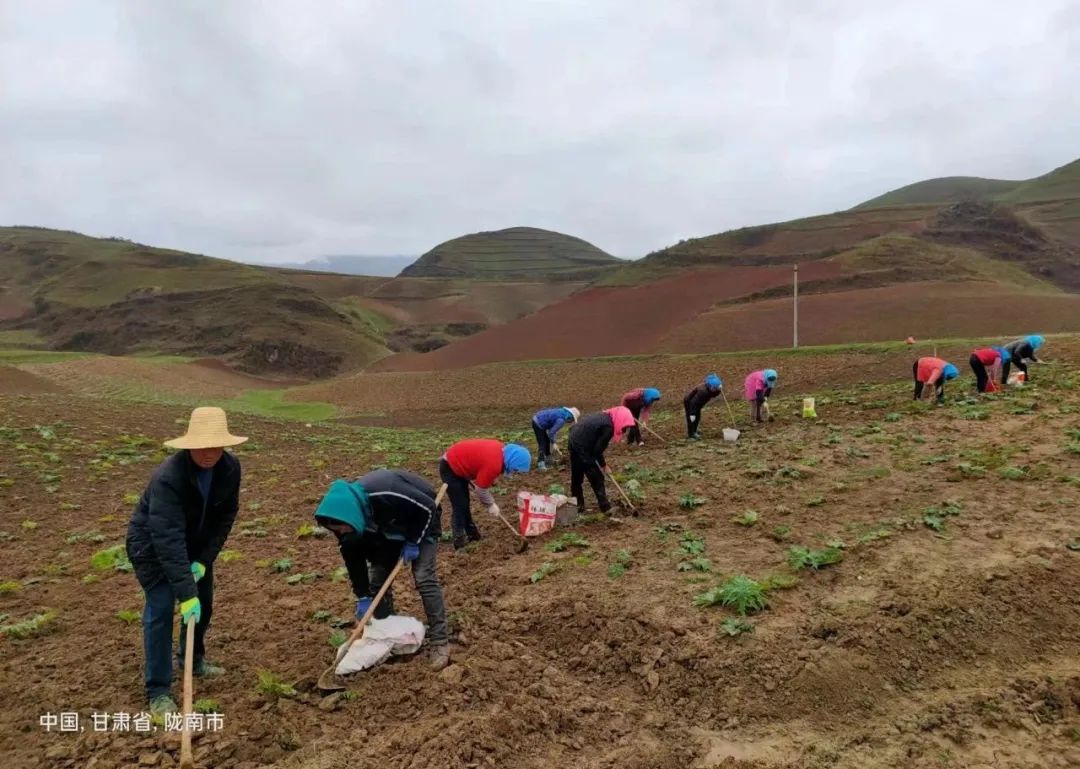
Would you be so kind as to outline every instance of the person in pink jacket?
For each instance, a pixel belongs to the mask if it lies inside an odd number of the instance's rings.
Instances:
[[[752,373],[745,378],[745,396],[750,406],[751,417],[757,422],[762,422],[762,408],[771,394],[778,378],[777,372],[772,369],[763,369]]]

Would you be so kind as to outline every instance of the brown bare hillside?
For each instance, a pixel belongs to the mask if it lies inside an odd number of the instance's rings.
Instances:
[[[396,356],[381,363],[379,368],[386,370],[415,370],[456,368],[503,360],[518,360],[628,354],[651,351],[672,328],[689,321],[718,301],[782,284],[791,280],[791,270],[786,267],[734,267],[693,270],[640,286],[591,288],[515,322],[493,328],[423,356]],[[837,276],[844,270],[838,265],[818,261],[805,267],[807,279]]]

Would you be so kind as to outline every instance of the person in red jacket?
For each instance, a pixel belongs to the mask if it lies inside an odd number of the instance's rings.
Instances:
[[[954,365],[936,357],[921,357],[913,365],[914,389],[914,400],[920,400],[923,396],[925,388],[933,386],[936,393],[938,405],[944,403],[944,382],[958,377],[959,371]]]
[[[477,497],[492,516],[498,516],[500,511],[489,489],[503,473],[528,472],[531,462],[531,457],[527,449],[517,444],[505,444],[495,439],[471,439],[454,443],[440,460],[439,469],[440,477],[447,486],[447,492],[452,508],[453,543],[455,550],[463,548],[471,541],[480,541],[481,535],[473,520],[470,509],[469,492],[470,485],[475,488]]]
[[[1003,364],[1010,361],[1010,353],[1002,347],[982,347],[974,350],[969,361],[976,378],[977,391],[981,393],[986,392],[988,383],[992,380],[996,381],[1001,377]]]

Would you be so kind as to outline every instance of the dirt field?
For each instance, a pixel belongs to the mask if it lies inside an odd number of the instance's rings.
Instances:
[[[1080,295],[1029,292],[1010,286],[986,282],[917,283],[800,297],[800,343],[808,345],[830,344],[838,339],[863,342],[913,335],[919,339],[948,335],[966,336],[1007,335],[1014,329],[1025,325],[1053,332],[1077,331],[1080,320]],[[722,307],[704,313],[671,331],[656,347],[672,353],[698,353],[713,349],[737,349],[740,341],[748,338],[765,347],[780,346],[790,343],[792,331],[792,299],[788,298]]]
[[[425,355],[401,355],[385,359],[375,369],[404,371],[452,369],[499,361],[548,359],[584,356],[640,354],[655,351],[657,344],[670,329],[689,321],[718,302],[791,282],[791,267],[727,267],[695,270],[634,287],[608,288],[590,288],[511,323],[492,328]],[[804,281],[840,276],[844,270],[838,265],[820,261],[809,263],[800,269]]]
[[[567,376],[574,364],[490,367],[468,371],[473,390],[434,413],[446,431],[313,426],[236,416],[234,430],[254,438],[238,451],[245,469],[240,518],[227,546],[236,556],[219,562],[210,656],[228,667],[225,677],[199,685],[197,697],[215,699],[224,715],[225,731],[196,739],[197,765],[216,769],[400,767],[802,769],[1070,767],[1080,762],[1080,552],[1080,421],[1080,374],[1076,341],[1051,340],[1055,366],[1036,369],[1034,386],[980,399],[956,385],[943,409],[911,401],[906,382],[875,386],[904,356],[792,356],[773,424],[747,429],[736,445],[719,441],[724,405],[710,404],[699,444],[681,441],[682,415],[673,397],[653,420],[668,443],[612,448],[608,456],[622,483],[640,488],[642,516],[583,521],[565,552],[551,552],[556,533],[516,556],[509,533],[478,518],[487,537],[473,552],[440,558],[455,642],[454,666],[434,676],[421,658],[385,666],[353,683],[353,699],[323,706],[309,687],[331,658],[331,621],[353,611],[347,584],[331,577],[341,561],[331,541],[298,535],[330,480],[383,464],[409,467],[433,479],[435,462],[448,441],[477,431],[476,403],[490,404],[506,438],[518,433],[536,404],[603,398],[600,379]],[[4,767],[174,767],[177,741],[156,734],[46,734],[37,721],[45,712],[136,712],[142,706],[140,628],[116,615],[142,606],[132,575],[90,566],[91,554],[122,541],[131,501],[162,454],[158,442],[182,429],[177,409],[65,394],[0,395],[1,628],[53,609],[56,617],[30,638],[0,637],[0,750]],[[728,607],[695,607],[695,599],[739,574],[765,585],[768,607],[741,617]],[[411,385],[414,408],[435,375],[389,374],[352,382],[382,394],[357,405],[387,408]],[[607,392],[625,390],[651,363],[631,360],[603,369]],[[516,478],[498,494],[508,510],[513,491],[568,483],[562,471]],[[296,684],[297,695],[275,698],[255,691],[259,669]],[[816,422],[798,417],[801,395],[812,393],[821,378]],[[681,377],[701,375],[700,359],[667,359]],[[400,608],[416,615],[419,603],[408,581],[397,591]],[[280,574],[270,564],[286,556],[293,566]],[[821,568],[794,568],[811,557]]]

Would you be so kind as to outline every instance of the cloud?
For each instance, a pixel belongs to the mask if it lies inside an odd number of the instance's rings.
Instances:
[[[1080,18],[1068,0],[1033,4],[808,2],[719,3],[693,0],[640,4],[607,0],[300,2],[258,0],[134,3],[118,0],[24,3],[0,1],[0,211],[5,223],[42,224],[254,261],[296,261],[328,253],[416,253],[465,232],[519,225],[547,227],[578,235],[617,255],[636,256],[689,236],[844,208],[896,186],[932,176],[963,174],[1026,179],[1075,158],[1080,106],[1072,80]]]

